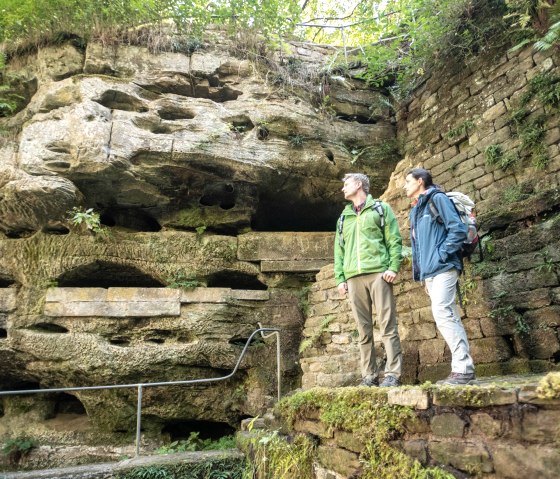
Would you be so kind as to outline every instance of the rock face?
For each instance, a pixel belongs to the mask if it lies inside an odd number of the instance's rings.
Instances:
[[[557,367],[560,360],[559,242],[560,162],[558,118],[558,103],[543,101],[550,85],[558,85],[560,60],[554,51],[544,55],[529,48],[517,53],[493,54],[467,67],[450,65],[448,70],[428,80],[399,114],[398,133],[405,145],[405,156],[395,169],[383,198],[391,204],[399,219],[403,236],[408,241],[409,202],[402,189],[407,171],[415,165],[431,169],[435,183],[450,191],[463,191],[475,200],[484,253],[481,258],[477,251],[465,264],[465,273],[460,280],[464,301],[463,318],[478,376],[546,370]],[[302,354],[303,387],[353,385],[358,379],[358,348],[354,322],[346,300],[339,297],[335,287],[332,266],[321,269],[309,297],[311,315],[306,320],[304,332],[308,347]],[[404,356],[403,380],[408,383],[445,378],[450,370],[450,353],[433,321],[429,299],[420,284],[411,282],[410,262],[405,262],[395,290]],[[532,135],[536,139],[529,145],[527,138]],[[380,348],[382,338],[375,336]]]
[[[232,234],[251,227],[260,230],[330,230],[340,204],[340,177],[352,168],[370,172],[375,190],[380,194],[395,164],[395,130],[387,109],[379,107],[381,94],[367,90],[359,81],[349,80],[333,86],[322,111],[290,93],[287,85],[269,83],[250,62],[228,55],[223,44],[187,55],[175,53],[150,54],[144,47],[105,48],[92,43],[84,54],[68,46],[44,49],[17,74],[34,79],[37,89],[24,111],[8,123],[20,130],[2,149],[0,229],[11,236],[62,226],[67,211],[80,203],[100,210],[104,222],[146,232],[165,228],[193,230],[202,227],[214,232]],[[321,63],[306,68],[320,69]]]

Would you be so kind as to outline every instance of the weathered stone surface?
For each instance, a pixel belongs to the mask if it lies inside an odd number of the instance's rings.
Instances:
[[[440,464],[448,464],[462,471],[481,474],[493,472],[494,468],[490,454],[482,445],[469,442],[439,442],[429,441],[429,450],[431,455],[436,462]]]
[[[412,407],[416,409],[427,409],[430,405],[431,396],[429,392],[418,388],[407,389],[393,388],[388,391],[388,402],[392,404]]]
[[[281,261],[327,259],[332,262],[333,255],[334,233],[300,233],[296,235],[289,233],[248,233],[239,237],[238,259],[248,261],[268,260],[276,262]]]
[[[433,417],[431,421],[431,427],[432,431],[436,436],[447,437],[463,437],[464,435],[466,425],[465,421],[455,414],[451,413],[442,413]]]
[[[56,303],[52,302],[46,303],[44,311],[45,315],[49,316],[76,317],[147,317],[170,316],[178,316],[180,313],[180,304],[178,301],[172,302],[160,301],[156,301],[114,302],[98,302],[94,301],[82,302]]]
[[[0,288],[0,312],[9,312],[13,311],[16,307],[16,299],[17,291],[12,288]]]
[[[434,391],[433,396],[433,402],[435,405],[446,406],[455,405],[469,407],[483,407],[495,405],[502,405],[513,404],[517,402],[517,392],[514,388],[508,389],[502,389],[495,387],[469,386],[443,386]]]
[[[341,448],[325,446],[319,446],[317,449],[317,460],[324,468],[335,471],[341,474],[345,477],[348,477],[357,470],[360,465],[357,454],[354,453]]]
[[[496,474],[507,479],[518,479],[521,470],[524,477],[548,479],[554,479],[558,477],[558,472],[560,469],[560,452],[557,447],[530,446],[524,445],[492,445],[491,450]]]
[[[261,261],[261,271],[266,272],[311,272],[318,271],[332,260],[330,258],[323,260],[311,260],[305,261],[301,260],[297,261],[271,261],[265,260]]]

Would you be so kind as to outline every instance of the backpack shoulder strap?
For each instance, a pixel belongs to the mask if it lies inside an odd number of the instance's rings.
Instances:
[[[428,204],[431,216],[437,221],[441,223],[443,222],[443,220],[438,210],[433,201],[433,197],[438,194],[443,194],[447,196],[443,191],[439,190],[438,190],[431,194],[429,199],[428,200]]]
[[[385,215],[382,203],[380,200],[375,200],[373,207],[376,210],[380,217],[380,226],[382,230],[384,230],[385,224]]]
[[[344,247],[343,226],[345,215],[341,214],[339,218],[337,223],[338,239],[340,247]]]

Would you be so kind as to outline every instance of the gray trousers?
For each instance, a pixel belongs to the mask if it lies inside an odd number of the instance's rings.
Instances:
[[[425,280],[431,301],[433,316],[439,331],[446,342],[451,352],[452,358],[451,371],[458,373],[474,373],[475,370],[469,347],[467,336],[455,301],[456,289],[456,285],[458,278],[458,273],[456,269],[453,269]]]
[[[372,312],[375,307],[377,321],[387,358],[385,368],[385,376],[390,375],[400,378],[402,366],[402,354],[396,316],[396,308],[392,285],[386,282],[382,277],[382,273],[372,273],[351,278],[347,280],[348,288],[348,296],[353,314],[358,328],[361,359],[361,373],[363,378],[369,375],[377,376],[379,375],[373,338],[373,325]]]

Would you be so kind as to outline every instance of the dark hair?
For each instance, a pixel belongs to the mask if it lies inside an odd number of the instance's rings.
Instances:
[[[424,187],[427,189],[433,186],[438,186],[434,185],[431,172],[423,168],[412,168],[406,175],[411,175],[416,179],[423,179]]]

